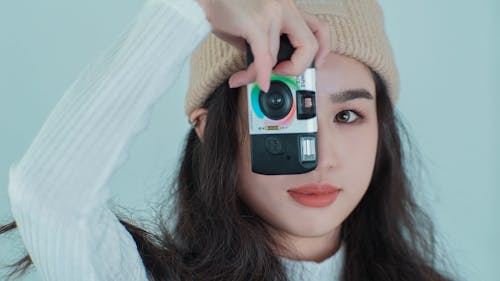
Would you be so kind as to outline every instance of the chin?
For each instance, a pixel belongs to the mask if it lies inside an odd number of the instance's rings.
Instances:
[[[291,225],[289,225],[284,229],[287,233],[295,236],[304,237],[318,237],[330,234],[337,229],[338,229],[339,225],[334,223],[334,221],[317,220],[313,220],[309,219],[309,220],[294,221]]]

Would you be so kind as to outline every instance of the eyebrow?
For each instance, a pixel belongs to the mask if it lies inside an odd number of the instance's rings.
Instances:
[[[350,100],[361,98],[365,99],[372,100],[374,99],[373,95],[365,89],[348,89],[350,90],[345,90],[338,92],[336,92],[330,95],[330,98],[333,103],[342,103],[346,102]]]

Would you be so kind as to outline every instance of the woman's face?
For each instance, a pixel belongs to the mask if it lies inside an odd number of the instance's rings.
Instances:
[[[260,216],[275,230],[282,232],[288,236],[301,238],[324,237],[339,233],[341,223],[354,209],[368,188],[374,167],[378,137],[375,86],[370,70],[363,64],[353,59],[338,54],[330,53],[322,66],[316,70],[317,80],[317,103],[318,129],[317,133],[318,149],[318,167],[309,173],[294,175],[276,175],[272,176],[257,174],[251,171],[250,145],[248,135],[244,139],[240,150],[239,167],[240,171],[239,182],[239,193],[242,200]],[[330,184],[341,189],[335,201],[330,205],[323,207],[312,207],[303,205],[293,199],[287,190],[307,184]],[[246,90],[243,86],[240,101],[242,122],[247,122],[247,105]]]

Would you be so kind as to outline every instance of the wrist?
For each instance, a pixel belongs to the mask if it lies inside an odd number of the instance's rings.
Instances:
[[[206,19],[210,22],[209,15],[209,10],[208,8],[209,4],[209,0],[195,0],[200,6],[202,9],[205,15]]]
[[[208,1],[204,0],[195,0],[203,9],[206,13],[206,2]]]

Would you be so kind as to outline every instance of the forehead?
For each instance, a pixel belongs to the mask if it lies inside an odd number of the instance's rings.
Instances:
[[[362,63],[352,58],[334,53],[329,53],[324,63],[316,69],[317,85],[317,93],[319,94],[323,93],[330,94],[344,90],[355,89],[364,89],[371,93],[375,97],[375,84],[370,69]]]

